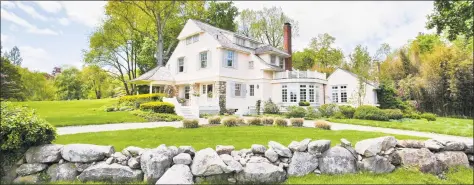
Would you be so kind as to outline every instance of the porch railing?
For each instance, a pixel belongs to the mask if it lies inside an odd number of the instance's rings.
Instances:
[[[274,78],[272,79],[321,79],[325,80],[326,79],[326,75],[325,73],[321,73],[314,71],[298,71],[300,70],[290,71],[286,70],[286,71],[274,73]]]

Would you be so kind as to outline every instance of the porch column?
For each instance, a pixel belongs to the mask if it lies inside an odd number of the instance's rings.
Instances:
[[[152,82],[150,82],[149,89],[149,94],[152,94]]]

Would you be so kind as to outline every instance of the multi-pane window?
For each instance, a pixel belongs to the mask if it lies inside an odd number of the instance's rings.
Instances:
[[[300,101],[306,101],[306,85],[300,85]]]
[[[245,40],[240,38],[236,38],[237,44],[243,46],[245,46]]]
[[[280,57],[279,66],[283,68],[284,57],[283,59],[283,57]]]
[[[297,93],[292,91],[290,93],[290,102],[297,102]]]
[[[200,55],[200,67],[202,68],[206,68],[207,66],[207,58],[208,54],[206,53],[208,53],[206,50],[205,52],[201,52]]]
[[[189,97],[190,93],[190,86],[185,86],[185,92],[184,90],[185,98],[186,99],[190,99],[190,95]]]
[[[286,85],[282,85],[282,102],[287,102],[287,86]]]
[[[206,85],[202,85],[202,94],[206,94]]]
[[[332,86],[332,102],[334,103],[338,103],[338,86]]]
[[[186,40],[186,43],[187,45],[192,44],[192,37],[188,37]]]
[[[340,86],[340,89],[341,93],[340,91],[341,97],[341,103],[346,103],[347,101],[347,93],[346,89],[347,91],[347,86]]]
[[[276,62],[276,56],[275,55],[271,55],[271,64],[275,64]]]
[[[254,61],[249,61],[249,69],[253,69],[254,67]]]
[[[227,56],[226,61],[227,67],[233,67],[234,65],[234,51],[227,51]]]
[[[178,72],[184,72],[184,58],[179,58],[178,61]]]
[[[241,85],[243,84],[237,84],[236,82],[235,86],[235,90],[234,94],[235,92],[235,96],[241,96]]]
[[[193,43],[200,41],[199,40],[199,35],[196,35],[192,37],[193,39]]]
[[[250,96],[254,96],[255,91],[254,87],[255,89],[254,85],[250,85],[249,87],[250,91]]]
[[[213,85],[212,84],[208,84],[207,87],[207,93],[212,93],[213,91]]]
[[[314,97],[315,99],[315,94],[314,90],[315,92],[314,85],[309,85],[309,102],[315,102],[314,99],[315,101]]]

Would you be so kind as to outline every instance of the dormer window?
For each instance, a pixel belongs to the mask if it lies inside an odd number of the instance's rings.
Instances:
[[[274,55],[270,55],[271,57],[271,64],[275,65],[276,63],[276,56]]]
[[[279,67],[283,68],[284,62],[284,57],[280,57],[279,66]]]
[[[186,38],[186,44],[188,45],[199,41],[199,34],[191,36],[190,36]]]
[[[245,46],[245,39],[240,38],[236,37],[236,41],[238,45]]]

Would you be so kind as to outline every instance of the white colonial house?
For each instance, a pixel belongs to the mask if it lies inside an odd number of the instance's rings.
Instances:
[[[175,104],[177,113],[186,117],[197,117],[201,113],[218,113],[221,107],[234,111],[238,114],[244,114],[253,113],[257,100],[265,101],[270,99],[282,108],[292,105],[297,105],[301,101],[307,101],[312,106],[319,106],[333,101],[339,103],[347,103],[347,97],[351,95],[351,90],[356,83],[343,70],[338,70],[327,79],[326,74],[315,71],[301,71],[293,70],[291,56],[291,26],[288,22],[283,26],[284,32],[284,51],[260,42],[252,38],[240,34],[217,28],[205,23],[194,20],[188,20],[178,37],[179,43],[165,66],[160,66],[131,81],[131,83],[150,85],[150,94],[153,86],[159,86],[162,91],[172,84],[176,96],[172,98],[165,98],[165,101]],[[376,100],[368,94],[369,99],[374,100],[367,103],[374,104]],[[337,89],[333,90],[333,84]]]

